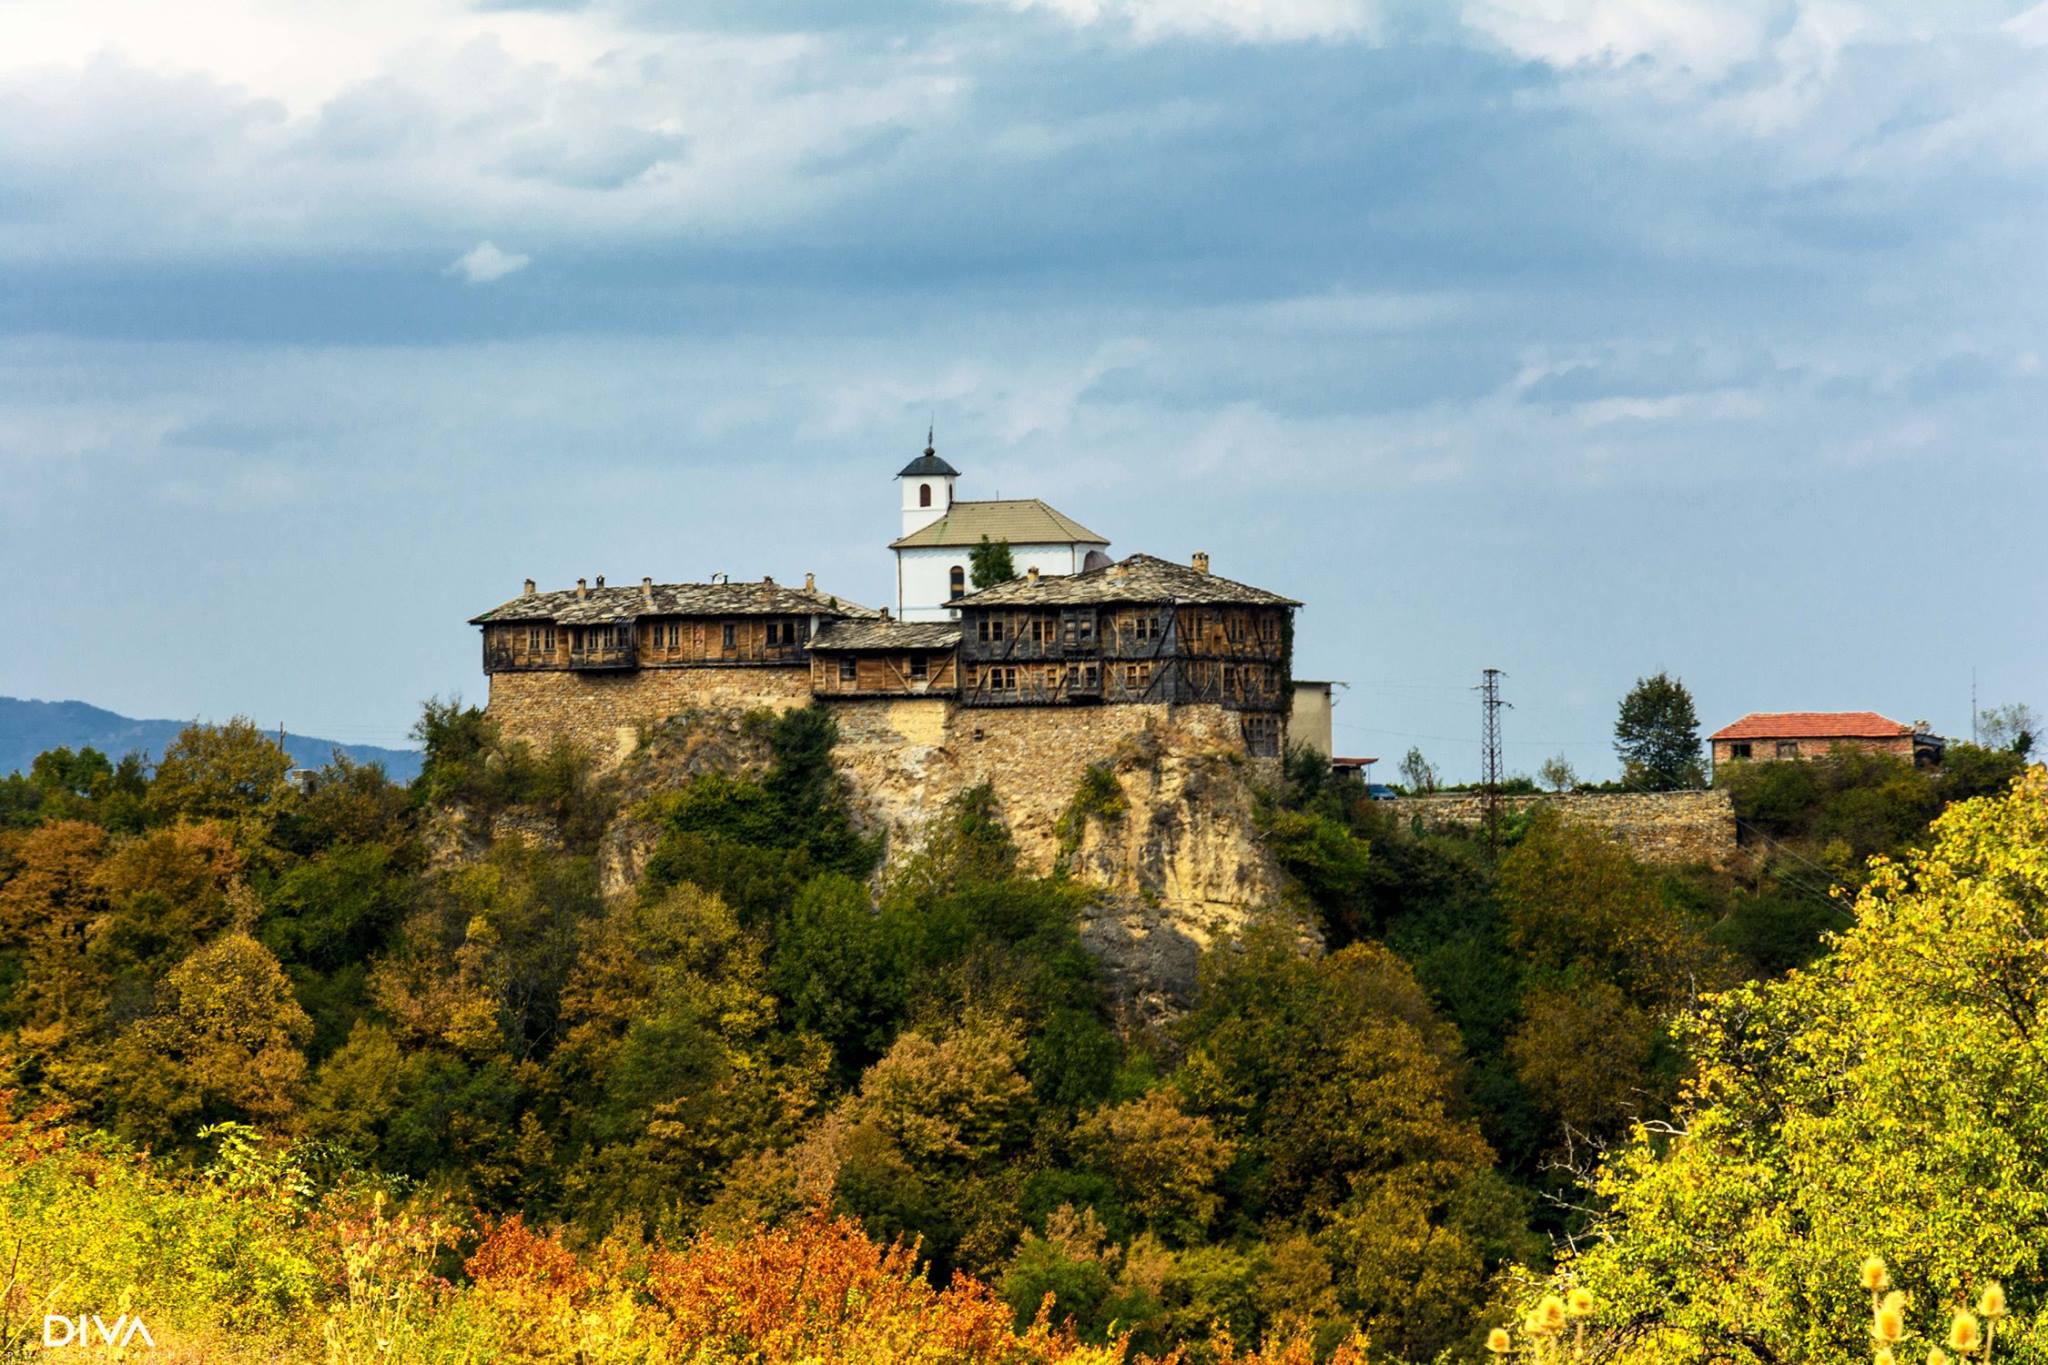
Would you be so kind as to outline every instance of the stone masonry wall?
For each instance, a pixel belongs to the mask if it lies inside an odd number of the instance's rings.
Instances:
[[[1566,821],[1604,831],[1643,861],[1663,865],[1706,864],[1722,871],[1734,865],[1738,857],[1736,820],[1731,796],[1725,789],[1660,793],[1603,793],[1503,796],[1502,807],[1513,813],[1539,805],[1556,810]],[[1475,792],[1402,798],[1391,805],[1401,821],[1419,814],[1425,828],[1436,829],[1454,825],[1478,826],[1483,820],[1483,798]]]
[[[1229,763],[1250,780],[1277,780],[1278,760],[1246,757],[1237,713],[1212,705],[1121,704],[1084,707],[963,708],[941,699],[883,700],[837,701],[829,707],[841,730],[836,756],[876,826],[888,832],[892,855],[914,845],[926,822],[954,795],[985,782],[990,784],[1027,868],[1041,875],[1051,871],[1058,853],[1055,825],[1072,800],[1086,768],[1136,746],[1173,765],[1203,759]],[[1132,793],[1133,804],[1152,800],[1156,793]]]
[[[613,673],[554,671],[492,673],[488,712],[506,738],[523,741],[543,750],[562,735],[611,764],[633,752],[643,728],[695,707],[784,710],[810,703],[809,670],[804,667],[734,667],[707,668],[641,668]]]

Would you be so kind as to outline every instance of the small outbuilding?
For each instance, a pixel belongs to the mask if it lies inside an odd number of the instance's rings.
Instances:
[[[1752,713],[1709,736],[1714,766],[1752,761],[1810,759],[1824,756],[1839,747],[1892,755],[1922,767],[1940,766],[1946,742],[1922,726],[1907,725],[1871,711]]]

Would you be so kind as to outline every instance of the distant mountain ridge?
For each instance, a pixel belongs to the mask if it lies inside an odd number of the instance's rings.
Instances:
[[[98,749],[117,761],[129,752],[142,751],[153,762],[191,721],[134,719],[79,701],[43,701],[0,697],[0,775],[28,771],[37,755],[59,747]],[[285,747],[297,767],[316,768],[327,764],[336,748],[358,763],[380,763],[395,782],[408,782],[420,772],[422,756],[418,751],[357,744],[338,744],[325,739],[287,732]]]

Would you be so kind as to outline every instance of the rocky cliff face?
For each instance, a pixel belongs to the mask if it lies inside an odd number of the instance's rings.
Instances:
[[[1308,918],[1292,908],[1288,881],[1261,845],[1255,815],[1255,785],[1278,780],[1277,760],[1248,758],[1234,714],[1215,707],[1122,705],[1058,711],[1042,708],[965,710],[937,701],[851,701],[832,706],[841,734],[833,759],[846,779],[858,824],[883,836],[887,870],[920,846],[926,830],[957,795],[987,784],[1029,875],[1065,873],[1094,892],[1080,927],[1128,1017],[1138,1024],[1167,1018],[1192,994],[1200,953],[1243,932],[1256,916],[1281,915],[1295,926],[1306,952],[1320,945]],[[602,888],[607,895],[628,892],[638,883],[660,831],[634,813],[647,797],[674,790],[704,773],[759,774],[772,762],[765,726],[740,711],[706,707],[673,717],[640,736],[629,758],[610,771],[619,809],[596,847]],[[477,856],[500,836],[561,845],[560,831],[528,810],[480,820],[452,810],[438,817],[437,860],[449,862]]]

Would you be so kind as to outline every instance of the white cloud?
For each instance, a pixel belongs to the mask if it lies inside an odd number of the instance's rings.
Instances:
[[[1374,0],[979,0],[983,3],[1001,3],[1018,11],[1043,10],[1080,26],[1111,25],[1123,27],[1140,43],[1179,37],[1203,37],[1248,42],[1285,42],[1326,39],[1376,39],[1381,35],[1383,15]]]
[[[532,261],[530,256],[503,250],[486,239],[449,265],[447,273],[459,275],[470,284],[489,284],[525,268]]]
[[[1464,23],[1520,56],[1562,68],[1623,66],[1645,59],[1666,74],[1681,73],[1712,80],[1765,51],[1779,16],[1788,9],[1787,0],[1628,0],[1627,4],[1598,0],[1472,0],[1464,8]]]

